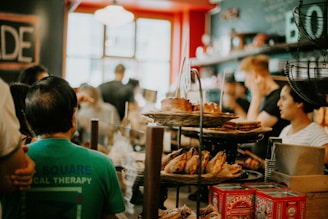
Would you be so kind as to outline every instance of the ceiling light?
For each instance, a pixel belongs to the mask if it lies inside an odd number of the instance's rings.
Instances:
[[[118,27],[133,21],[134,17],[133,13],[124,9],[123,7],[117,4],[116,0],[114,0],[112,5],[110,5],[102,9],[97,10],[95,13],[95,18],[102,23],[110,27]]]

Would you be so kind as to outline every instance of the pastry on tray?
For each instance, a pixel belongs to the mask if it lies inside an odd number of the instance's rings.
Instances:
[[[170,97],[172,98],[167,98],[162,100],[161,102],[161,106],[160,110],[162,111],[171,112],[192,112],[192,104],[188,99],[182,98],[176,98]]]
[[[183,207],[177,208],[169,209],[159,212],[159,218],[162,219],[196,219],[197,214],[196,213],[196,212],[185,205],[181,206]],[[201,219],[220,219],[222,218],[221,214],[219,214],[217,209],[212,205],[207,206],[199,209],[199,215]]]
[[[237,164],[226,164],[226,155],[223,151],[219,151],[216,155],[211,158],[210,152],[206,150],[202,150],[201,160],[196,148],[191,148],[187,151],[184,151],[184,149],[181,149],[173,151],[169,154],[162,157],[162,167],[163,173],[167,174],[186,175],[194,175],[198,174],[199,162],[201,162],[201,174],[210,177],[210,176],[231,177],[237,176],[242,171],[242,167]]]

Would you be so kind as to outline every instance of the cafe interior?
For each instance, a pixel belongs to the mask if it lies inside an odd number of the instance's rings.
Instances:
[[[263,55],[268,58],[269,76],[278,87],[288,86],[304,101],[315,106],[315,110],[307,114],[309,119],[325,131],[328,146],[327,87],[328,70],[327,63],[328,35],[328,4],[326,0],[167,0],[36,0],[23,1],[15,0],[3,0],[0,4],[0,78],[9,84],[15,82],[23,70],[34,65],[41,65],[46,67],[50,75],[64,78],[77,93],[85,85],[95,88],[106,82],[115,80],[114,68],[119,64],[125,65],[125,73],[121,83],[125,85],[136,81],[132,94],[137,107],[131,108],[132,103],[125,101],[124,118],[117,123],[105,119],[81,115],[78,120],[80,127],[75,136],[74,141],[92,150],[98,150],[114,162],[124,199],[125,211],[116,216],[121,219],[187,218],[328,218],[328,168],[324,161],[327,148],[323,145],[301,145],[293,142],[285,143],[280,135],[269,136],[273,128],[262,121],[260,117],[249,119],[250,110],[255,98],[253,86],[257,81],[247,82],[247,73],[239,67],[244,59]],[[243,96],[248,105],[243,114],[227,110],[229,84],[233,84],[233,98],[239,86],[242,90]],[[260,141],[268,147],[266,156],[260,156],[251,148]],[[270,103],[278,109],[278,118],[283,110],[279,103],[283,97],[278,94],[276,103]],[[189,156],[180,172],[173,162],[181,162],[182,156]],[[215,162],[220,163],[219,170],[213,170],[209,166]],[[192,160],[195,167],[194,172],[186,167]]]

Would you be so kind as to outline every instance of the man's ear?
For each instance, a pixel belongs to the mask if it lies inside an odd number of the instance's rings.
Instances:
[[[77,107],[76,107],[73,114],[72,119],[72,136],[77,129],[77,114],[78,110]]]

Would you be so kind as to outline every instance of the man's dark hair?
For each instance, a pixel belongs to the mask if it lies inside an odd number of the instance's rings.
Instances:
[[[123,74],[125,71],[125,66],[122,64],[118,64],[115,68],[115,75],[116,73]]]
[[[61,132],[67,132],[72,126],[72,120],[74,112],[77,107],[77,99],[76,95],[74,91],[67,81],[59,77],[53,76],[48,77],[44,78],[37,82],[32,86],[27,94],[26,101],[26,110],[25,108],[26,117],[28,121],[36,135],[47,134],[51,134]]]
[[[14,103],[16,115],[19,121],[20,125],[20,132],[28,137],[33,137],[34,135],[29,125],[26,120],[25,113],[25,101],[26,95],[30,87],[31,86],[23,83],[21,83],[15,82],[10,84],[10,89],[11,93]]]
[[[37,81],[37,76],[42,73],[44,72],[48,72],[48,69],[42,65],[34,65],[27,68],[21,72],[18,78],[18,82],[26,84],[31,85]]]

